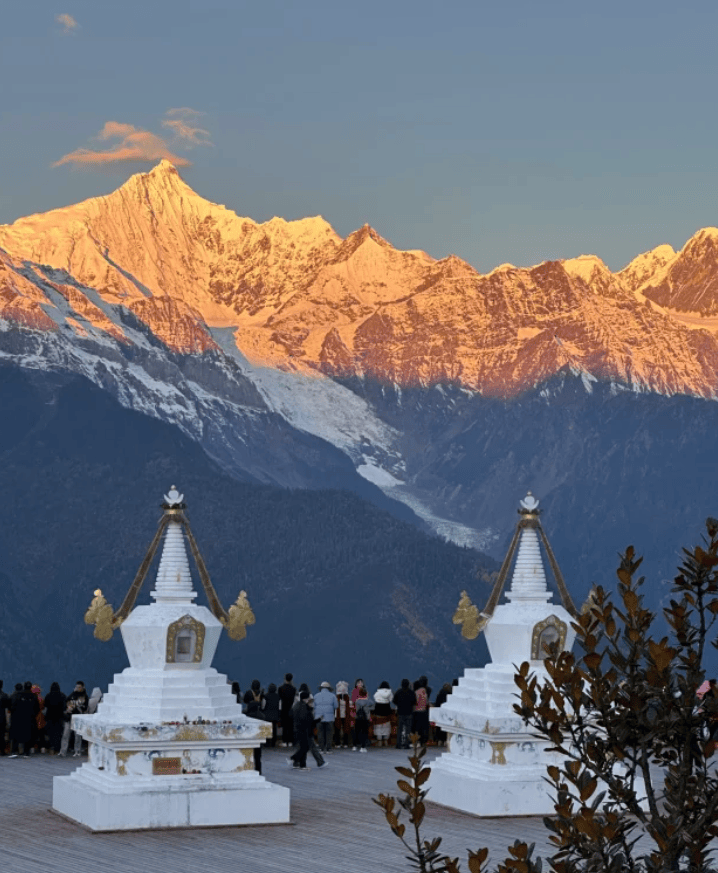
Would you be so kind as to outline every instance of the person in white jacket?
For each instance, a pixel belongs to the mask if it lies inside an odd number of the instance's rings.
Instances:
[[[377,741],[379,746],[388,746],[391,732],[391,708],[393,693],[388,681],[383,681],[377,690],[374,695],[375,706],[373,714],[374,732],[374,736]]]

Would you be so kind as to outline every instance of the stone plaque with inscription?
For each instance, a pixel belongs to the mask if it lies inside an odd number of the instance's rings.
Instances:
[[[152,762],[152,775],[182,775],[181,757],[166,757],[164,758],[154,758]]]

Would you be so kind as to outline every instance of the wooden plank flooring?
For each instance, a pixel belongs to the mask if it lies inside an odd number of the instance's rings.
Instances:
[[[367,755],[341,749],[328,757],[329,766],[317,771],[310,756],[310,773],[291,771],[286,763],[286,749],[268,749],[263,752],[263,773],[268,780],[291,788],[291,825],[286,826],[168,830],[149,832],[95,834],[51,812],[52,777],[69,773],[83,760],[38,756],[22,759],[0,758],[0,857],[6,873],[98,873],[138,873],[153,869],[178,873],[235,873],[241,869],[259,873],[289,873],[302,870],[311,873],[402,873],[409,870],[404,848],[389,830],[381,810],[370,800],[380,792],[396,794],[396,765],[406,764],[406,753],[391,749],[371,749]],[[466,849],[488,846],[495,861],[505,858],[506,846],[518,838],[537,843],[538,854],[548,854],[547,833],[540,818],[479,820],[469,815],[430,804],[423,829],[425,837],[444,836],[443,850],[463,860],[462,868],[466,869]],[[430,762],[439,753],[431,749],[426,757]]]

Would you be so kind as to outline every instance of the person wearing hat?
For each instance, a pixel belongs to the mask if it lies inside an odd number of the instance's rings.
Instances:
[[[323,681],[317,694],[314,699],[314,705],[315,719],[319,719],[318,728],[318,740],[320,750],[325,753],[331,753],[335,713],[338,706],[338,701],[329,682]]]

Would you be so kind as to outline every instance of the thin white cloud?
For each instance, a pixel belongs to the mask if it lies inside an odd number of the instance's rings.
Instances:
[[[96,137],[97,140],[104,142],[116,140],[115,144],[105,149],[79,148],[63,156],[51,166],[56,167],[68,164],[85,168],[103,167],[128,163],[154,163],[165,158],[177,166],[191,166],[191,161],[174,153],[163,138],[149,131],[138,128],[130,124],[108,121]]]
[[[203,113],[188,107],[167,109],[162,125],[173,133],[176,142],[180,142],[188,148],[199,146],[211,146],[210,133],[205,129],[194,125]]]
[[[87,168],[96,168],[129,163],[155,163],[164,158],[179,167],[192,165],[189,160],[176,153],[178,149],[188,150],[197,146],[212,146],[209,132],[196,123],[203,113],[188,107],[180,107],[167,110],[160,124],[173,134],[168,138],[128,123],[113,121],[107,121],[94,139],[95,147],[80,147],[62,157],[51,166],[72,165]]]
[[[55,21],[63,28],[62,32],[65,34],[69,34],[75,32],[79,27],[78,23],[69,13],[63,13],[55,15]]]
[[[169,108],[164,114],[169,117],[180,116],[187,118],[189,117],[195,120],[206,113],[187,107],[179,107],[177,108]]]
[[[106,122],[99,134],[97,135],[97,139],[102,140],[106,140],[114,138],[124,138],[136,132],[137,128],[130,124],[121,123],[111,121]]]

